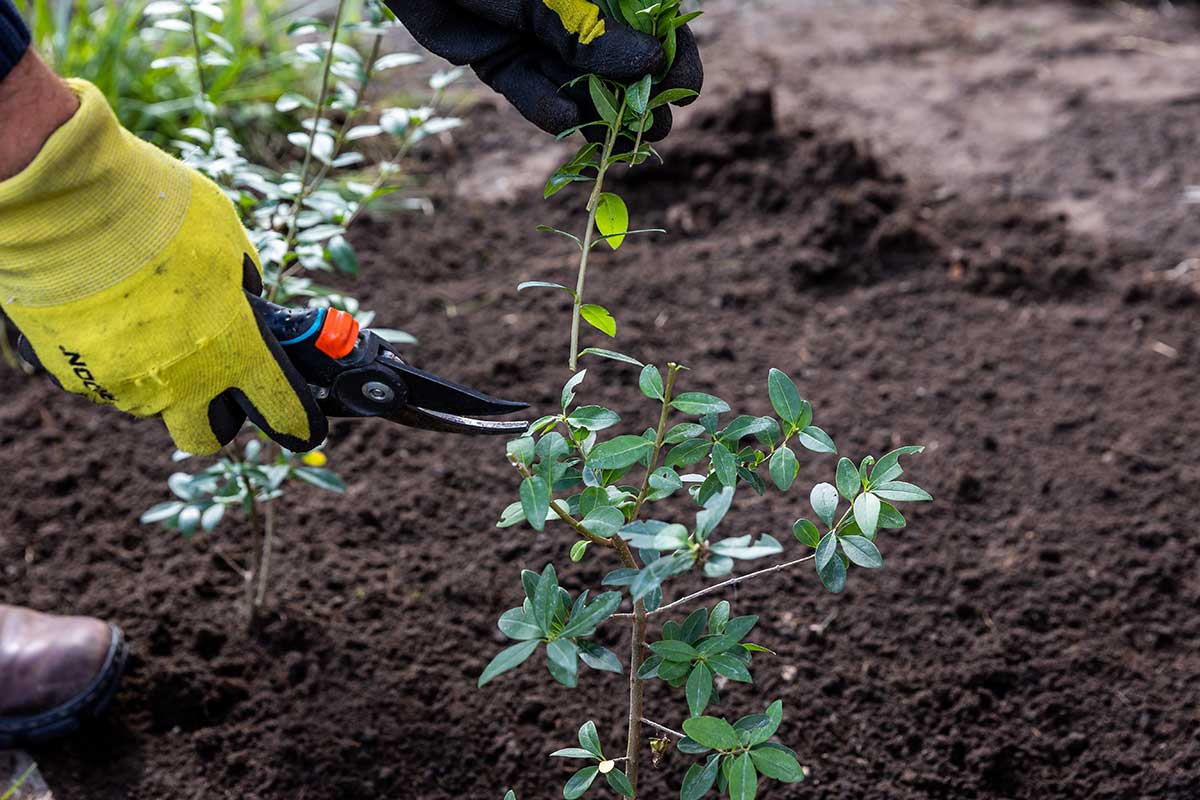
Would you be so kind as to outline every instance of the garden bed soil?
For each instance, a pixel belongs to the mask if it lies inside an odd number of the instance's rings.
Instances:
[[[755,687],[727,690],[721,712],[734,717],[781,697],[787,716],[780,733],[812,773],[803,786],[765,786],[761,798],[1191,798],[1200,784],[1200,710],[1195,689],[1200,631],[1194,442],[1200,437],[1200,308],[1182,263],[1195,239],[1177,195],[1194,166],[1200,108],[1173,98],[1071,105],[1015,153],[1005,131],[965,126],[951,136],[930,106],[930,137],[948,135],[940,164],[903,107],[862,106],[848,85],[852,54],[866,77],[890,70],[900,95],[938,59],[977,65],[1003,46],[945,33],[931,49],[905,50],[904,25],[887,37],[877,4],[866,4],[854,47],[841,47],[820,4],[781,4],[708,34],[711,97],[681,119],[661,166],[617,179],[639,226],[670,228],[670,237],[635,240],[597,259],[590,298],[617,311],[620,349],[649,360],[686,362],[685,388],[715,392],[749,413],[767,413],[766,370],[773,365],[791,373],[845,453],[880,453],[905,442],[928,445],[909,470],[938,500],[911,513],[909,529],[882,539],[886,569],[853,572],[845,595],[830,596],[807,568],[739,587],[734,612],[762,615],[755,639],[779,654],[756,659]],[[135,422],[48,390],[42,379],[4,375],[0,444],[9,498],[0,510],[1,600],[108,617],[124,626],[132,646],[129,676],[109,717],[78,735],[34,754],[61,800],[148,798],[482,798],[556,798],[567,769],[546,757],[591,716],[611,751],[622,747],[623,678],[588,672],[575,692],[560,687],[534,662],[478,691],[474,679],[504,643],[494,620],[521,598],[519,569],[566,561],[569,536],[493,527],[517,487],[499,441],[452,439],[370,423],[335,422],[328,456],[350,484],[346,497],[299,491],[284,516],[269,614],[247,632],[239,581],[213,549],[243,550],[236,525],[190,540],[136,523],[140,511],[163,499],[172,449],[158,425]],[[438,214],[369,220],[360,232],[366,277],[353,288],[383,321],[419,335],[414,363],[550,410],[564,378],[567,305],[553,294],[514,293],[519,280],[570,278],[570,247],[531,232],[538,223],[578,228],[577,201],[542,203],[529,179],[528,129],[510,112],[483,102],[435,157],[450,170],[430,187]],[[1107,18],[1066,3],[983,9],[973,23],[1012,33],[1028,8],[1071,26],[1082,43],[1097,25],[1156,25],[1195,47],[1200,40],[1169,22]],[[594,362],[580,398],[616,407],[634,430],[650,424],[632,367]],[[786,534],[805,497],[741,500],[737,532]],[[1102,165],[1121,154],[1134,162],[1109,183],[1166,175],[1129,202],[1085,193]],[[646,798],[671,798],[689,760],[675,753],[645,776]],[[597,556],[561,571],[568,587],[594,585],[611,566]],[[929,3],[914,22],[923,32],[960,23],[958,5]],[[1058,201],[1071,190],[1115,221],[1096,230]],[[682,702],[652,686],[647,714],[677,728]],[[829,479],[834,458],[805,458],[801,480]],[[1073,89],[1057,83],[1020,89],[1058,105]],[[790,25],[809,32],[807,45],[782,47]],[[1135,118],[1141,148],[1113,137]],[[1029,69],[1063,69],[1062,47]],[[958,109],[973,109],[981,88],[965,88]],[[1030,170],[1053,151],[1058,174]],[[1090,49],[1087,58],[1121,61],[1123,52]],[[972,146],[986,152],[975,163],[955,160]],[[624,638],[614,627],[601,634],[615,648]],[[782,78],[767,92],[765,62]]]

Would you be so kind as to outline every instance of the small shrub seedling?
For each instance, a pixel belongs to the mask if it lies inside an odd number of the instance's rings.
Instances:
[[[193,45],[192,54],[163,60],[158,66],[194,78],[196,93],[192,100],[209,126],[183,130],[176,144],[186,161],[217,182],[237,206],[260,256],[268,300],[292,305],[331,306],[351,313],[364,328],[375,319],[352,295],[319,285],[313,278],[325,272],[357,277],[361,265],[347,233],[368,209],[402,188],[402,162],[422,140],[461,125],[457,118],[438,116],[436,109],[462,70],[435,73],[430,81],[430,103],[417,108],[377,107],[369,102],[367,92],[377,74],[422,61],[415,53],[382,53],[384,36],[397,22],[381,2],[365,2],[363,21],[344,22],[347,0],[339,1],[331,24],[307,17],[294,20],[287,33],[302,40],[293,51],[297,67],[320,66],[319,93],[315,100],[294,92],[282,94],[274,104],[279,112],[304,115],[287,140],[302,153],[299,173],[281,173],[248,161],[238,138],[227,128],[210,125],[218,110],[208,95],[207,73],[227,60],[228,42],[216,31],[227,17],[222,8],[227,0],[168,0],[147,5],[146,15],[153,28],[182,36]],[[299,456],[277,446],[260,434],[239,450],[230,446],[215,464],[193,475],[176,472],[167,483],[177,499],[157,505],[142,516],[142,523],[158,523],[187,535],[213,531],[226,517],[226,509],[241,507],[251,528],[252,550],[246,568],[219,550],[223,558],[244,578],[251,620],[266,597],[275,531],[275,504],[296,481],[339,493],[345,488],[340,476],[325,467],[323,452]],[[389,158],[369,166],[363,154],[346,148],[369,139],[388,141]],[[374,332],[396,344],[416,343],[406,332],[372,327]],[[428,205],[415,200],[400,206],[425,210]],[[351,168],[365,170],[346,179],[339,177]],[[329,41],[309,40],[329,32]]]
[[[612,349],[579,349],[581,320],[610,337],[617,335],[614,315],[602,306],[583,302],[588,260],[600,240],[617,250],[629,236],[662,230],[630,230],[628,204],[604,188],[605,177],[616,163],[636,167],[657,154],[642,138],[654,107],[691,94],[654,91],[655,75],[625,87],[592,75],[584,77],[601,119],[581,127],[602,129],[603,143],[588,143],[546,183],[547,199],[575,183],[592,183],[583,236],[541,227],[572,240],[581,252],[574,289],[545,280],[522,284],[518,289],[547,288],[570,292],[573,302],[568,364],[573,374],[562,390],[560,410],[534,422],[527,434],[507,444],[508,459],[520,475],[519,498],[502,512],[499,528],[527,524],[539,532],[556,525],[570,535],[569,559],[576,563],[598,552],[616,557],[599,594],[573,593],[561,585],[555,565],[521,573],[524,601],[499,617],[499,630],[514,643],[494,657],[477,680],[480,687],[543,652],[547,671],[559,683],[572,689],[581,681],[580,663],[592,670],[627,674],[629,691],[624,756],[607,754],[593,720],[578,729],[578,747],[565,747],[550,755],[581,764],[561,790],[567,800],[582,797],[602,782],[610,793],[636,799],[646,745],[657,765],[672,745],[692,761],[679,783],[680,800],[699,800],[714,789],[734,800],[753,800],[762,778],[789,783],[805,778],[797,753],[774,740],[785,714],[778,699],[760,712],[731,721],[713,711],[737,685],[752,683],[754,657],[775,655],[750,639],[759,619],[751,614],[735,616],[727,599],[686,612],[692,605],[738,584],[813,562],[819,580],[831,593],[843,591],[851,568],[881,569],[880,534],[907,526],[898,504],[933,499],[923,489],[902,480],[901,458],[922,452],[922,446],[904,446],[878,457],[838,458],[829,481],[812,484],[807,491],[813,519],[796,519],[790,536],[808,553],[785,557],[787,535],[718,534],[739,489],[792,491],[801,482],[797,449],[828,457],[838,453],[834,440],[814,423],[814,410],[784,371],[770,369],[765,388],[772,415],[737,414],[719,397],[678,387],[687,367],[671,362],[663,369]],[[613,436],[622,419],[613,410],[576,400],[588,370],[575,371],[585,354],[637,367],[637,389],[658,408],[656,425]],[[663,40],[671,57],[675,31],[696,14],[681,14],[679,1],[611,0],[604,10]],[[644,684],[656,679],[681,692],[682,723],[675,727],[652,720],[644,706]],[[594,640],[598,629],[615,621],[629,624],[630,648],[624,659]],[[681,494],[691,497],[698,509],[686,522],[656,518],[655,505]],[[671,579],[696,572],[719,582],[670,601],[665,593]],[[770,566],[730,578],[737,563],[776,558]],[[627,598],[632,610],[618,612]]]

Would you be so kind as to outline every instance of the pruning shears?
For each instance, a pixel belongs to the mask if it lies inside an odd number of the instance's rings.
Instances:
[[[247,296],[255,312],[279,341],[286,355],[306,382],[327,418],[382,418],[405,426],[432,431],[473,435],[515,435],[529,428],[526,421],[503,421],[475,419],[510,414],[527,408],[529,404],[498,399],[408,365],[385,339],[368,329],[362,330],[351,314],[332,308],[289,309],[252,296]]]

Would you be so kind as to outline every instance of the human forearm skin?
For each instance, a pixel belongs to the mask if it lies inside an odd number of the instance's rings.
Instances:
[[[54,74],[29,46],[28,33],[10,0],[0,0],[0,181],[13,177],[32,162],[49,136],[71,117],[78,108],[78,100],[64,82]]]

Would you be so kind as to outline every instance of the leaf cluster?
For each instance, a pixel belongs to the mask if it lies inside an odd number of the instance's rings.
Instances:
[[[560,586],[553,565],[547,565],[541,574],[526,570],[521,575],[526,597],[522,606],[506,611],[499,620],[498,627],[504,635],[518,643],[499,653],[487,666],[477,681],[480,687],[502,674],[524,663],[542,644],[546,645],[546,666],[554,679],[571,689],[578,685],[578,661],[596,670],[620,673],[623,667],[616,655],[602,645],[586,640],[618,609],[622,598],[618,592],[603,592],[589,603],[587,590],[573,600],[569,592]]]
[[[341,477],[323,465],[326,457],[319,451],[302,455],[267,446],[265,437],[260,432],[257,437],[247,442],[239,458],[223,456],[210,466],[196,473],[176,472],[166,482],[177,499],[157,504],[139,517],[142,524],[160,523],[166,528],[190,536],[198,531],[211,532],[217,528],[230,508],[240,507],[247,516],[253,504],[269,502],[283,496],[289,485],[298,482],[336,493],[345,493],[346,487]],[[175,456],[176,461],[186,460],[190,456],[179,451]]]

